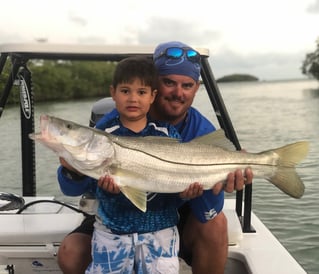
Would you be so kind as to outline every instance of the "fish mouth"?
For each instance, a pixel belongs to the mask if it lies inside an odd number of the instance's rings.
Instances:
[[[49,121],[50,119],[48,115],[43,114],[43,115],[40,116],[40,132],[35,133],[31,133],[29,134],[29,138],[33,140],[37,140],[44,139],[48,134],[48,129]]]
[[[42,124],[44,122],[48,122],[49,118],[48,115],[44,114],[43,113],[40,117],[40,124]]]
[[[40,116],[40,125],[41,133],[42,137],[47,136],[49,131],[48,128],[50,119],[48,115],[47,115],[44,114]]]

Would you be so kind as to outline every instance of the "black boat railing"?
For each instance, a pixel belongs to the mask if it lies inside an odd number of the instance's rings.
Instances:
[[[228,113],[213,73],[209,64],[207,56],[202,59],[202,68],[201,73],[202,79],[215,112],[216,116],[221,127],[224,131],[227,137],[232,141],[238,151],[242,149]],[[252,184],[250,184],[245,186],[244,214],[243,213],[242,204],[243,206],[243,190],[237,191],[236,194],[236,212],[242,223],[243,232],[256,232],[251,226],[251,220],[252,198]]]

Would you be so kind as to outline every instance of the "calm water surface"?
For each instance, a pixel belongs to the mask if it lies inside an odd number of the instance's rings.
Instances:
[[[253,210],[303,267],[309,273],[315,274],[319,273],[319,186],[318,182],[319,172],[319,85],[317,81],[309,80],[294,81],[267,82],[253,83],[235,83],[221,84],[219,87],[238,135],[241,146],[250,152],[257,152],[300,140],[309,140],[311,144],[309,156],[299,165],[297,169],[306,186],[306,191],[303,197],[298,200],[289,197],[264,180],[255,180],[253,190]],[[0,122],[0,163],[0,191],[13,192],[21,195],[21,159],[18,153],[20,149],[20,137],[19,110],[15,107],[5,109]],[[57,158],[48,150],[37,144],[36,148],[37,164],[37,195],[53,195],[64,201],[77,201],[71,198],[62,195],[56,181],[56,168],[58,164]],[[90,111],[94,100],[87,101],[47,104],[38,105],[35,110],[37,114],[46,113],[57,116],[84,124],[88,124]],[[204,91],[200,90],[194,103],[214,124],[219,125],[210,107],[206,107],[208,99]],[[38,128],[38,118],[35,126]]]

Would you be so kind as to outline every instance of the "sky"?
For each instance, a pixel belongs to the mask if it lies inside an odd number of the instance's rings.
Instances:
[[[195,47],[204,47],[210,50],[210,61],[215,78],[219,78],[226,75],[237,73],[249,74],[257,77],[261,80],[273,80],[305,78],[300,69],[307,53],[314,52],[317,46],[316,42],[319,37],[319,0],[198,0],[194,1],[166,0],[157,1],[151,0],[116,0],[112,1],[102,0],[6,0],[1,2],[0,11],[0,44],[13,43],[32,43],[36,42],[78,44],[135,44],[156,45],[163,42],[177,40]]]

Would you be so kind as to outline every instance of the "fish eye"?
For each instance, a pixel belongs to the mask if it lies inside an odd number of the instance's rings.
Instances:
[[[72,129],[72,125],[70,124],[68,124],[66,125],[67,129]]]

